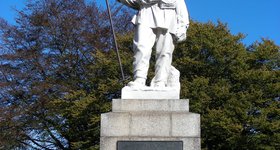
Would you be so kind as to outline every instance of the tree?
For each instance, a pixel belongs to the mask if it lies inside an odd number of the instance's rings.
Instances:
[[[107,13],[102,7],[98,7],[95,2],[86,2],[82,0],[75,1],[69,0],[34,0],[29,2],[24,10],[18,12],[17,25],[10,25],[2,19],[0,24],[1,46],[3,53],[0,54],[1,60],[0,70],[1,76],[0,80],[1,106],[0,127],[1,131],[0,135],[1,149],[25,148],[38,149],[97,149],[99,141],[99,116],[101,112],[108,111],[109,100],[113,94],[119,94],[104,89],[105,84],[117,87],[121,86],[118,72],[107,74],[108,71],[115,71],[116,63],[112,49],[112,40]],[[127,25],[119,21],[114,25],[119,27],[117,32],[121,33],[131,29],[127,20],[130,19],[129,10],[123,9],[118,5],[114,5],[113,9],[114,19],[127,22]],[[109,56],[113,59],[108,62]],[[108,67],[103,65],[107,63]]]
[[[175,52],[174,65],[178,67],[181,72],[182,97],[190,98],[190,105],[193,111],[201,114],[202,127],[202,149],[279,149],[280,127],[280,122],[279,118],[280,110],[279,106],[280,80],[279,72],[280,49],[271,40],[262,39],[262,42],[257,42],[246,48],[241,41],[244,37],[242,34],[232,35],[229,31],[226,25],[219,22],[217,24],[209,23],[204,24],[195,22],[191,24],[188,33],[188,38],[186,42],[179,45]]]

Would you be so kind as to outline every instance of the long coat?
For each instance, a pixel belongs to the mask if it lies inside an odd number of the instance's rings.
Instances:
[[[133,17],[132,21],[135,25],[140,24],[144,24],[152,28],[160,28],[167,29],[170,33],[177,34],[185,34],[186,32],[186,28],[188,28],[189,24],[189,16],[187,8],[185,3],[184,0],[118,0],[122,3],[134,9],[138,9],[138,13]]]

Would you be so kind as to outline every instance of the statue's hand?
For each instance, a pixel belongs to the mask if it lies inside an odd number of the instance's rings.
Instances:
[[[146,0],[149,2],[156,3],[162,1],[160,0]]]
[[[176,42],[179,43],[180,43],[186,40],[187,35],[186,34],[187,28],[183,26],[184,27],[180,26],[182,27],[178,27],[176,33],[175,34]]]
[[[139,10],[140,8],[140,3],[136,0],[116,0],[121,3],[122,3],[127,6],[136,10]]]
[[[162,0],[139,0],[142,5],[149,5],[157,3],[161,1]]]

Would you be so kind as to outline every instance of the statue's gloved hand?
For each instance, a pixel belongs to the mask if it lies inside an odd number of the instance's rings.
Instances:
[[[189,26],[189,16],[187,8],[185,3],[184,0],[176,0],[176,7],[175,11],[176,9],[177,25],[177,29],[175,33],[176,41],[178,43],[182,42],[182,41],[186,40],[187,34],[186,32]]]
[[[145,0],[152,3],[156,3],[162,1],[160,0]]]
[[[184,26],[180,26],[179,28],[178,26],[176,33],[175,32],[175,37],[176,43],[179,43],[185,41],[187,36],[186,31],[187,33],[187,28]]]
[[[122,3],[127,6],[136,10],[139,10],[140,8],[140,2],[139,4],[138,0],[116,0],[121,3]]]
[[[152,5],[160,2],[162,0],[137,0],[143,5]]]

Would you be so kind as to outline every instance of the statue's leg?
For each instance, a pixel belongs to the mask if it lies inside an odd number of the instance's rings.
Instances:
[[[134,80],[137,81],[141,80],[142,83],[144,78],[145,82],[146,81],[148,69],[149,67],[149,61],[151,56],[152,48],[155,42],[156,36],[156,35],[153,31],[153,29],[144,25],[138,24],[136,28],[136,30],[133,42],[134,58],[133,64],[134,68],[133,73],[134,71]]]
[[[170,33],[163,29],[158,29],[157,32],[156,51],[156,62],[155,69],[154,86],[157,86],[162,87],[167,85],[167,80],[169,75],[172,59],[172,54],[175,48],[172,36]]]

